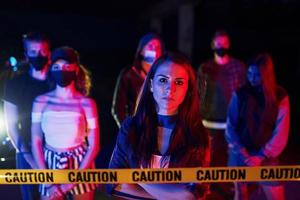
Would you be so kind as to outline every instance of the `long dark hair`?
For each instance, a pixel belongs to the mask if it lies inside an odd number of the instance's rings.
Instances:
[[[258,55],[254,58],[249,61],[248,66],[256,66],[258,69],[260,73],[261,81],[265,99],[266,103],[266,106],[269,106],[275,103],[276,104],[277,103],[276,90],[277,85],[276,80],[274,69],[274,65],[271,56],[267,53],[263,53]]]
[[[155,39],[159,41],[161,45],[161,49],[162,55],[163,55],[165,51],[165,47],[164,43],[162,39],[158,34],[154,33],[148,33],[142,37],[139,41],[139,42],[135,55],[133,65],[134,66],[139,70],[142,70],[142,66],[141,64],[142,58],[141,54],[143,50],[143,49],[151,40]]]
[[[202,120],[200,114],[200,100],[196,82],[196,78],[195,73],[190,63],[186,57],[180,54],[170,53],[161,57],[154,63],[149,72],[142,88],[139,96],[135,113],[133,117],[134,125],[129,134],[129,141],[133,148],[138,161],[144,166],[149,166],[151,156],[157,147],[157,131],[156,133],[158,122],[156,108],[156,103],[153,97],[153,94],[150,90],[150,83],[159,67],[163,64],[168,63],[174,63],[183,67],[187,72],[189,77],[188,84],[188,89],[184,100],[179,107],[177,117],[177,123],[172,135],[171,142],[168,150],[168,154],[173,156],[177,160],[182,159],[186,150],[193,147],[200,148],[203,155],[197,155],[204,161],[207,155],[208,143],[208,136],[206,131],[202,124]],[[188,163],[181,163],[184,165],[188,166]]]

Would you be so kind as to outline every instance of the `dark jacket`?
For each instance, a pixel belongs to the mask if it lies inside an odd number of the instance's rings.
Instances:
[[[117,124],[120,128],[120,124],[122,123],[125,118],[133,114],[137,97],[144,81],[144,78],[140,75],[138,70],[136,67],[132,66],[133,67],[123,69],[120,73],[115,87],[111,111],[113,116],[116,121]]]

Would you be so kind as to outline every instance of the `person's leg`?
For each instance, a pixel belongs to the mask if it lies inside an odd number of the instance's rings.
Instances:
[[[248,190],[247,185],[246,183],[235,182],[234,185],[235,191],[234,200],[248,200],[249,198]]]
[[[262,185],[263,191],[264,191],[266,196],[268,200],[284,200],[285,198],[285,193],[284,186],[282,185],[275,185],[277,186],[269,185]]]
[[[35,200],[39,198],[38,188],[38,184],[34,185],[32,185],[24,184],[20,186],[21,188],[22,199],[25,200]],[[18,153],[16,153],[16,169],[31,169],[30,165],[27,162],[24,158],[22,154]]]
[[[215,167],[226,167],[228,162],[228,146],[224,136],[224,130],[218,130],[208,129],[209,133],[210,145],[211,158],[211,162],[210,166]],[[230,200],[228,199],[232,200],[234,194],[233,193],[234,188],[233,183],[212,183],[210,188],[214,199],[219,200]]]
[[[224,132],[224,130],[216,130],[208,129],[209,131],[210,146],[211,158],[211,166],[218,167],[222,167],[227,166],[228,158],[228,153],[227,155],[228,149],[228,145],[225,139]]]

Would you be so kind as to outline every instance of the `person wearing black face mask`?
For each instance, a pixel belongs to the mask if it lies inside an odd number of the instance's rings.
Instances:
[[[246,76],[246,68],[244,63],[230,56],[229,53],[230,43],[229,36],[225,31],[222,30],[216,31],[212,39],[211,46],[214,58],[200,65],[197,78],[202,102],[201,109],[203,120],[203,124],[207,129],[209,133],[211,145],[211,166],[227,166],[227,143],[224,136],[226,125],[227,108],[232,95],[234,91],[244,84]],[[232,185],[220,184],[211,184],[212,195],[217,195],[212,198],[214,199],[232,199]]]
[[[49,61],[49,60],[48,56],[44,56],[39,54],[38,56],[27,56],[28,60],[30,64],[35,70],[40,71],[44,69],[47,65]]]
[[[46,80],[46,77],[49,66],[49,59],[51,54],[50,49],[50,41],[44,34],[36,32],[31,32],[23,36],[24,54],[28,62],[28,66],[21,67],[29,70],[7,81],[4,96],[4,111],[7,127],[7,132],[9,135],[12,143],[16,150],[16,169],[36,169],[36,164],[33,159],[31,152],[31,116],[32,104],[35,97],[50,90]],[[38,199],[38,185],[22,185],[21,188],[22,196],[23,200],[33,200]]]
[[[61,87],[66,87],[72,83],[76,78],[76,71],[73,70],[71,71],[57,70],[59,71],[51,71],[51,75],[53,78],[56,84],[60,86]]]
[[[89,169],[94,168],[94,162],[99,150],[99,130],[97,108],[96,104],[93,99],[88,97],[91,84],[88,71],[80,64],[78,52],[69,47],[61,47],[54,50],[51,57],[51,63],[49,77],[54,83],[54,87],[52,91],[41,95],[36,98],[33,104],[32,115],[32,150],[38,169]],[[50,195],[56,199],[65,199],[68,195],[72,195],[75,199],[90,200],[94,197],[95,184],[83,183],[78,184],[58,184],[54,185],[44,184],[40,185],[40,191],[41,199],[49,199]],[[58,163],[63,159],[63,163]],[[44,143],[39,141],[45,141]]]
[[[227,56],[228,56],[229,49],[228,48],[224,48],[220,47],[222,48],[217,48],[213,49],[214,52],[218,57],[223,58]]]

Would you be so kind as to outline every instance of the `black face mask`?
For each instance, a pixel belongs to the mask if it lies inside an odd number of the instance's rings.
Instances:
[[[55,81],[59,86],[64,87],[68,86],[72,81],[76,79],[76,71],[64,71],[60,70],[58,71],[51,71],[51,75]]]
[[[28,57],[29,63],[38,71],[43,70],[41,69],[45,69],[44,68],[48,62],[48,57],[42,56],[38,56],[36,57]]]
[[[223,57],[228,54],[229,49],[225,48],[216,48],[218,49],[214,49],[214,51],[218,56]]]

